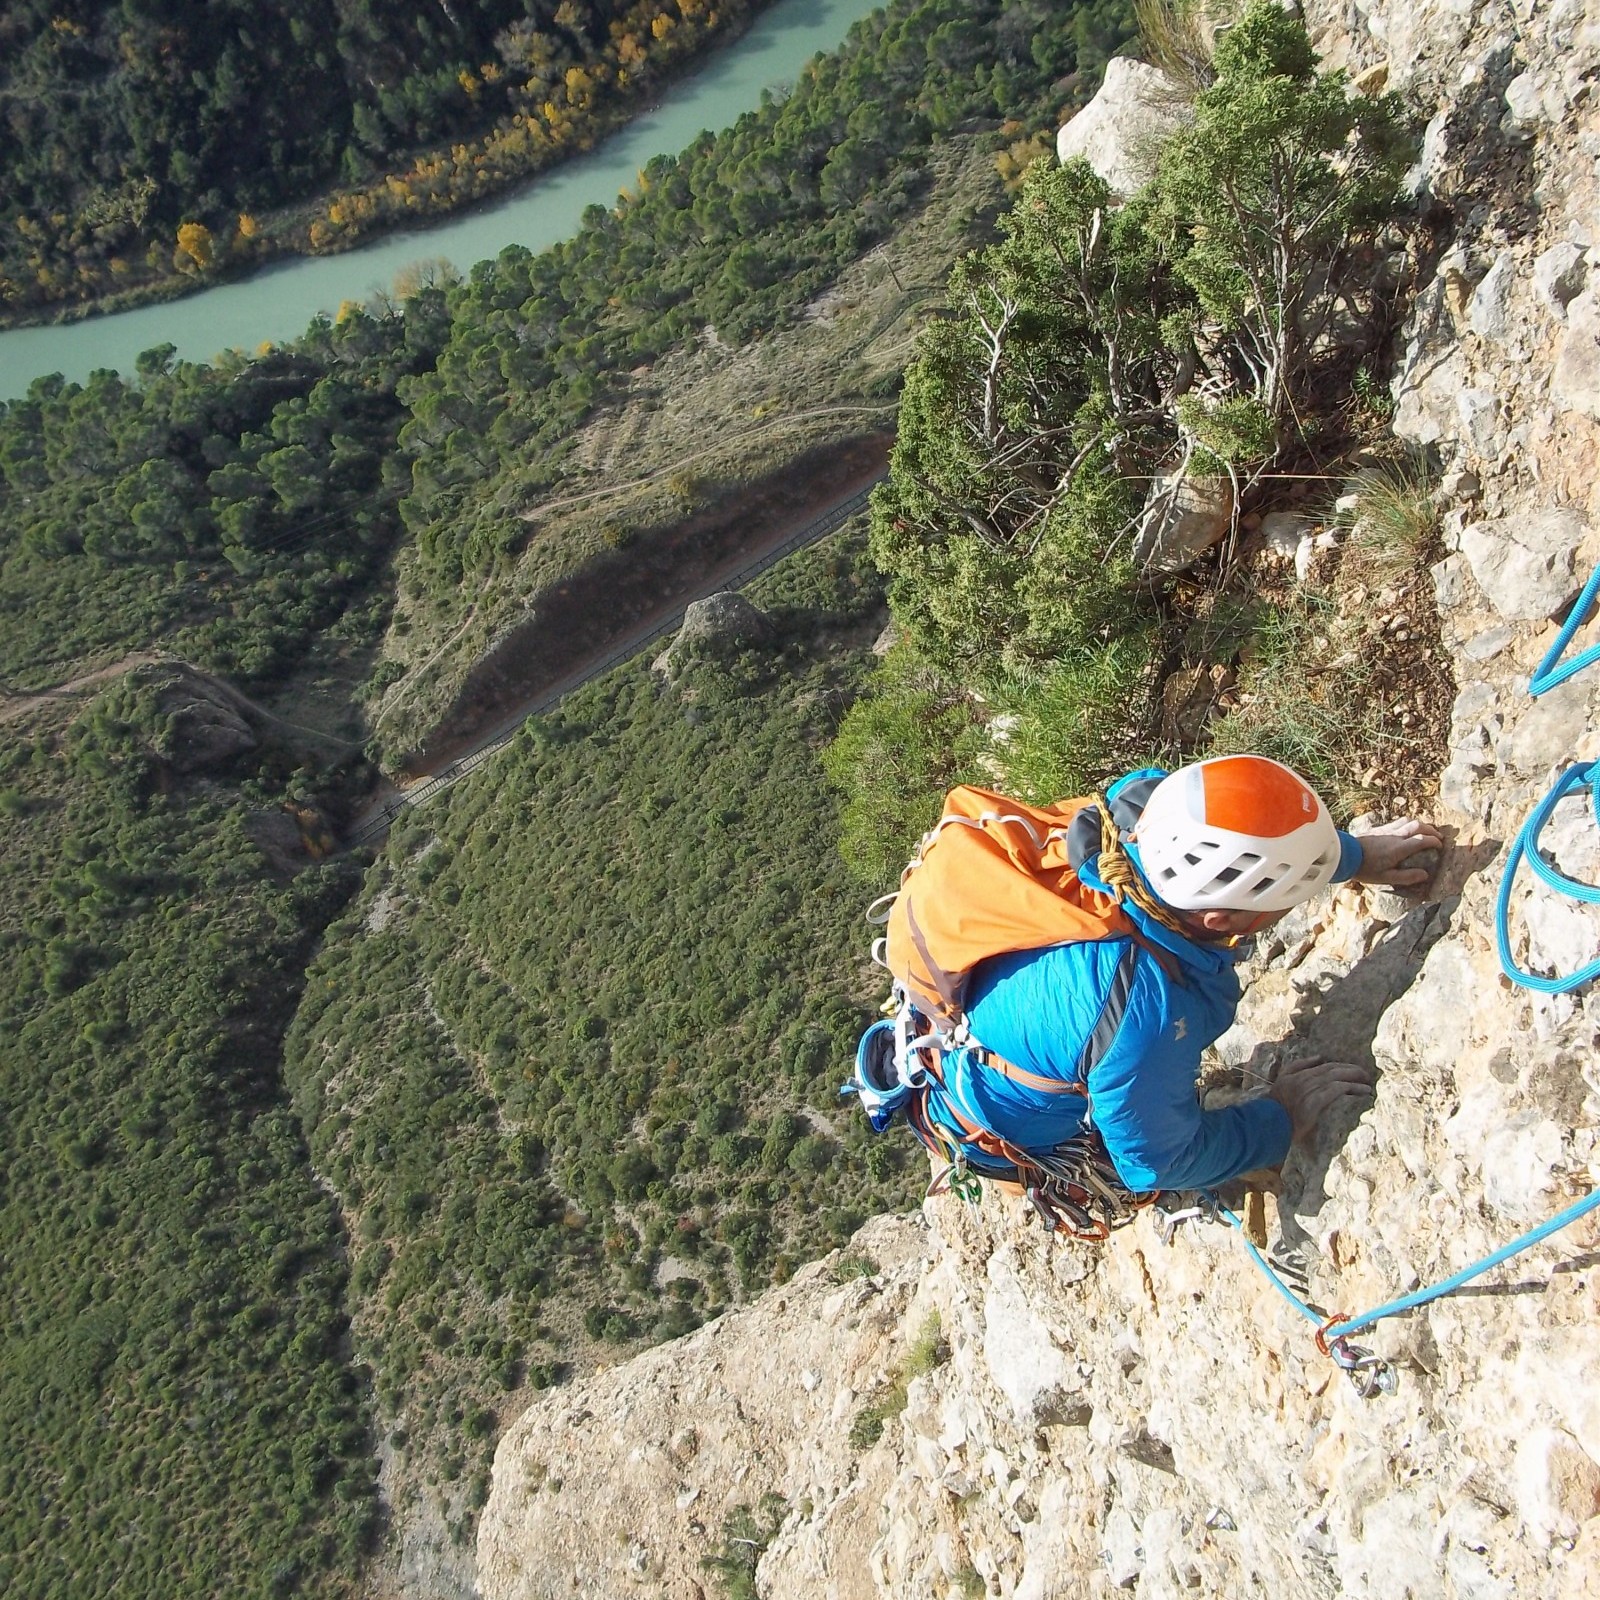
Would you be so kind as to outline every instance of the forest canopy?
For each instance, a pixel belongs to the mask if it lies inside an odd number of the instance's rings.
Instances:
[[[0,237],[0,305],[20,309],[117,291],[147,278],[196,273],[257,255],[270,231],[303,248],[328,248],[364,223],[473,198],[593,138],[601,106],[640,92],[661,72],[758,8],[749,0],[501,0],[328,5],[319,0],[17,0],[0,11]],[[339,199],[312,217],[274,222],[262,216],[336,185]],[[473,146],[451,154],[412,157],[465,134]]]

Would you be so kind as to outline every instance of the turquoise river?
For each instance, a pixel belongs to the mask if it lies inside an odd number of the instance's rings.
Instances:
[[[613,203],[653,155],[681,151],[703,130],[723,128],[759,104],[762,91],[792,83],[812,55],[838,47],[853,22],[871,13],[882,0],[776,0],[741,38],[714,54],[702,68],[665,88],[661,100],[591,151],[507,194],[504,198],[427,229],[386,235],[364,248],[326,258],[286,258],[245,279],[165,303],[73,323],[0,333],[0,399],[17,398],[37,375],[57,372],[79,382],[98,367],[130,372],[139,352],[170,342],[185,359],[206,360],[229,348],[253,350],[264,341],[281,342],[298,336],[318,312],[332,315],[344,300],[361,300],[392,285],[401,270],[420,260],[448,260],[463,270],[515,243],[537,251],[574,234],[587,206]]]

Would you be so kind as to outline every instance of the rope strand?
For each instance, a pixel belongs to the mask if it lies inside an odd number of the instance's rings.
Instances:
[[[1100,852],[1097,868],[1099,875],[1119,902],[1126,897],[1160,925],[1184,937],[1192,937],[1192,930],[1186,927],[1180,913],[1162,903],[1151,890],[1124,847],[1112,811],[1111,803],[1104,792],[1096,791],[1094,798],[1100,817]]]

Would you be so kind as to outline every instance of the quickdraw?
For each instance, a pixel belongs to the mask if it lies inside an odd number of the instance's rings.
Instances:
[[[1348,1320],[1348,1313],[1340,1312],[1326,1319],[1315,1335],[1315,1342],[1320,1353],[1329,1358],[1346,1374],[1361,1399],[1373,1399],[1379,1394],[1391,1395],[1397,1392],[1398,1381],[1393,1367],[1366,1347],[1354,1344],[1347,1335],[1330,1335],[1330,1330]]]

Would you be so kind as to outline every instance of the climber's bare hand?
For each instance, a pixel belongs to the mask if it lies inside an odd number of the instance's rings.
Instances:
[[[1432,875],[1433,864],[1404,865],[1423,852],[1442,850],[1443,840],[1431,823],[1415,819],[1399,819],[1357,836],[1363,851],[1363,863],[1351,880],[1356,883],[1384,885],[1397,888],[1416,888],[1425,884]]]
[[[1367,1068],[1353,1063],[1328,1061],[1318,1056],[1290,1062],[1281,1067],[1267,1095],[1283,1106],[1291,1118],[1293,1139],[1298,1143],[1309,1140],[1325,1117],[1337,1106],[1352,1099],[1369,1097],[1373,1091],[1372,1072]]]

